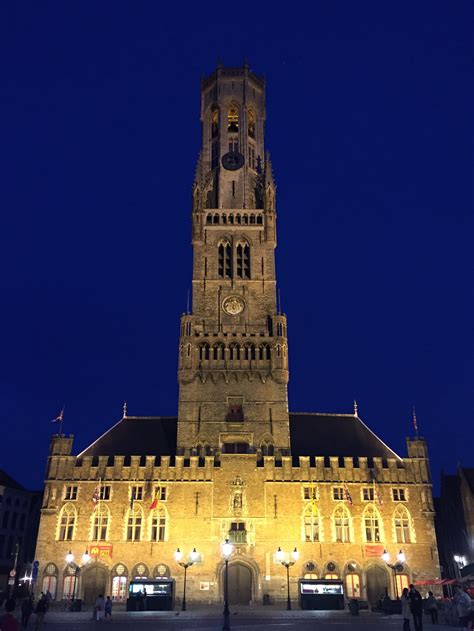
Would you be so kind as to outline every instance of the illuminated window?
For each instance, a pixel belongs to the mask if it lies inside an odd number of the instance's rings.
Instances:
[[[112,600],[117,601],[117,600],[121,601],[126,600],[127,595],[126,590],[127,580],[126,576],[114,576],[112,582]]]
[[[400,506],[395,510],[394,517],[394,523],[395,535],[397,543],[411,543],[410,517],[408,511],[406,508]]]
[[[336,542],[350,542],[350,515],[348,509],[344,506],[341,505],[336,508],[334,512],[334,530],[335,538]]]
[[[166,514],[163,508],[159,508],[154,511],[151,518],[151,541],[165,541],[166,535]]]
[[[311,502],[305,507],[304,512],[303,518],[304,534],[304,540],[307,542],[316,542],[320,540],[319,512],[315,503]]]
[[[96,508],[92,516],[93,523],[92,526],[92,535],[91,539],[94,541],[105,540],[107,539],[107,534],[109,522],[109,509],[105,506],[101,506]]]
[[[346,575],[345,579],[346,589],[346,594],[348,598],[361,598],[360,583],[360,579],[359,574],[351,573]]]
[[[247,114],[248,120],[248,134],[251,138],[255,138],[255,121],[256,123],[255,115],[254,111],[251,109],[249,109]]]
[[[227,242],[223,242],[218,247],[218,274],[220,278],[232,278],[232,253],[230,244]]]
[[[139,541],[141,538],[142,524],[143,518],[142,511],[139,505],[134,505],[134,507],[129,511],[127,521],[126,539],[129,541]]]
[[[238,109],[236,105],[232,104],[228,111],[228,132],[234,133],[238,132],[239,128],[239,116]]]
[[[69,575],[64,577],[63,584],[63,591],[62,598],[68,600],[72,598],[74,591],[74,583],[78,581],[75,576]]]
[[[58,539],[64,541],[68,541],[73,539],[74,535],[74,531],[76,520],[76,511],[73,505],[66,504],[61,511],[59,519]]]
[[[365,537],[365,541],[371,543],[376,543],[382,541],[380,522],[380,518],[379,514],[377,510],[374,506],[369,506],[365,509],[363,518]]]
[[[327,573],[324,578],[327,579],[331,580],[335,580],[339,579],[339,575],[334,573]]]
[[[232,522],[230,526],[229,535],[229,540],[231,543],[238,544],[246,543],[247,538],[247,534],[244,522]]]
[[[396,572],[395,577],[396,583],[398,596],[400,596],[401,595],[404,588],[409,588],[409,583],[410,583],[408,575],[404,574],[397,574]]]
[[[43,593],[50,592],[53,600],[56,599],[57,583],[57,576],[53,575],[43,577],[42,589]]]

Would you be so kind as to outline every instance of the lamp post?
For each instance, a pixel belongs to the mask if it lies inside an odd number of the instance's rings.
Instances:
[[[466,563],[466,557],[458,555],[454,555],[453,557],[455,562],[455,568],[456,578],[459,580],[461,577],[461,570],[465,567]]]
[[[74,611],[76,609],[74,608],[76,589],[77,579],[79,575],[82,568],[89,563],[91,557],[88,552],[87,548],[82,556],[82,566],[75,565],[72,597],[72,601],[70,611]],[[70,549],[65,558],[66,562],[71,566],[74,561],[74,555]]]
[[[183,592],[182,607],[182,611],[186,611],[186,591],[187,571],[188,567],[192,566],[196,561],[199,555],[194,547],[192,551],[189,556],[189,561],[182,561],[183,555],[179,547],[174,553],[174,557],[176,561],[184,570],[184,583]]]
[[[223,631],[230,631],[230,617],[228,597],[228,564],[229,558],[233,551],[233,546],[227,537],[222,545],[222,553],[224,557],[225,564],[224,587],[224,599],[223,622]]]
[[[406,559],[404,552],[400,549],[397,555],[398,564],[390,564],[390,555],[385,548],[382,557],[382,558],[388,567],[392,569],[394,573],[394,580],[396,600],[399,600],[398,587],[396,578],[397,574],[397,568],[399,564],[405,563]]]
[[[299,553],[296,547],[294,549],[291,554],[293,560],[285,560],[285,554],[279,546],[276,553],[277,559],[286,569],[287,577],[287,610],[291,610],[290,587],[289,572],[289,568],[295,564],[299,557]]]

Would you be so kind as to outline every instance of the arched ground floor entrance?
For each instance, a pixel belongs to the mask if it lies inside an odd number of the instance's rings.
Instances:
[[[389,576],[386,570],[380,566],[374,565],[367,568],[366,573],[366,579],[367,599],[371,607],[375,607],[378,603],[389,591]]]
[[[99,595],[107,595],[108,576],[109,572],[104,568],[98,565],[85,569],[82,578],[83,600],[85,605],[93,605]]]
[[[254,600],[253,594],[255,586],[254,582],[255,578],[253,569],[249,564],[238,561],[230,561],[228,567],[228,600],[230,605],[247,605]],[[221,569],[221,592],[223,598],[224,596],[225,570],[224,563]]]

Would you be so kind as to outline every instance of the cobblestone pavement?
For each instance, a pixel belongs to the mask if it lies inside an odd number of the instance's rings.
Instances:
[[[295,611],[242,608],[231,612],[230,625],[233,631],[249,630],[262,631],[287,631],[294,629],[301,631],[326,631],[335,627],[344,630],[357,631],[402,630],[402,621],[400,616],[385,616],[364,612],[358,617],[351,617],[348,612],[322,612],[294,610]],[[115,631],[132,631],[136,630],[179,631],[193,630],[206,631],[221,631],[223,622],[222,613],[218,608],[185,611],[128,613],[117,611],[112,620],[97,622],[91,620],[91,612],[72,613],[64,612],[49,612],[42,631],[86,631],[105,627],[109,627]],[[425,621],[425,631],[451,631],[454,627],[439,625],[435,627]],[[35,628],[34,614],[28,626],[31,631]]]

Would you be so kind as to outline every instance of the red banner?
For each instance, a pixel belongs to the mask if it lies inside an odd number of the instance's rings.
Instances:
[[[94,545],[89,548],[89,553],[92,558],[107,557],[112,557],[113,545]]]
[[[376,557],[381,558],[384,551],[384,549],[382,545],[366,545],[365,548],[365,556],[370,557]]]

